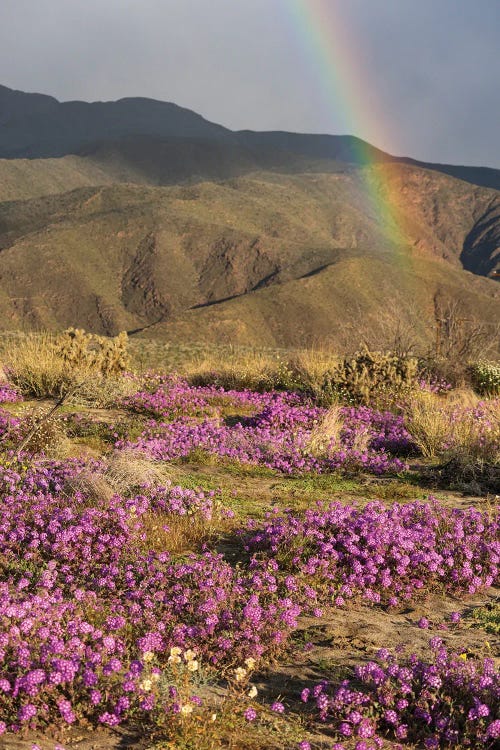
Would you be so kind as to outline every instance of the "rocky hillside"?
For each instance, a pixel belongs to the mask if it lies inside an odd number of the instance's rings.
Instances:
[[[365,210],[365,176],[357,173],[288,175],[267,173],[215,183],[170,187],[111,184],[0,204],[0,319],[4,328],[80,326],[103,333],[144,329],[157,336],[263,344],[298,345],[303,341],[342,340],[348,329],[375,336],[397,319],[404,319],[422,340],[432,335],[433,301],[437,291],[451,299],[459,299],[473,315],[486,321],[500,315],[500,285],[483,275],[493,272],[496,253],[492,250],[500,223],[500,194],[407,165],[371,168],[385,171],[384,181],[399,198],[399,213],[404,235],[401,245],[394,245],[376,216]]]

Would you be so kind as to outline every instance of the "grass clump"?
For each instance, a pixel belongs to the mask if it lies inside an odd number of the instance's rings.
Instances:
[[[338,361],[338,356],[327,350],[304,350],[288,351],[242,350],[236,349],[227,352],[222,360],[220,352],[213,354],[206,352],[202,358],[189,364],[184,371],[189,383],[193,385],[214,385],[228,389],[249,389],[260,392],[275,390],[285,390],[307,394],[316,397],[321,393],[326,374]]]
[[[25,397],[44,398],[59,398],[76,385],[78,374],[83,378],[83,373],[78,373],[69,367],[59,352],[57,340],[52,334],[31,334],[17,341],[9,350],[6,360],[6,373],[10,382],[18,388]]]
[[[406,426],[424,456],[430,458],[438,456],[488,462],[494,464],[500,460],[500,401],[496,399],[465,406],[453,398],[445,399],[432,393],[422,392],[413,393],[406,406]]]
[[[344,423],[340,405],[334,404],[328,410],[321,421],[311,432],[308,444],[308,448],[313,455],[320,456],[327,454],[330,448],[334,445],[340,443],[340,436]]]
[[[486,632],[491,633],[496,635],[500,635],[500,600],[488,603],[484,606],[475,608],[473,611],[471,616],[473,625],[483,628]]]

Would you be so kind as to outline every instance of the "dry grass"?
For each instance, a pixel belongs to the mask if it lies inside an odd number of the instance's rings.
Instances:
[[[270,386],[269,374],[278,368],[279,360],[277,355],[257,351],[241,352],[237,351],[230,352],[222,359],[218,352],[205,352],[202,357],[185,365],[184,373],[190,382],[197,385],[215,383],[226,388],[246,388],[261,390]]]
[[[122,494],[132,489],[146,484],[157,485],[163,485],[170,479],[170,469],[168,464],[150,459],[135,451],[117,451],[111,455],[107,463],[105,474],[107,480],[118,493]]]
[[[68,393],[74,403],[89,405],[105,408],[113,404],[116,400],[133,392],[137,388],[132,380],[113,372],[102,372],[102,364],[100,360],[93,364],[91,358],[68,361],[61,346],[61,337],[47,333],[27,334],[15,340],[6,350],[3,363],[7,379],[19,389],[26,397],[59,399]],[[113,354],[112,344],[116,340],[110,339],[109,350]]]
[[[323,419],[312,431],[308,443],[308,449],[315,455],[320,456],[325,454],[331,446],[339,442],[341,430],[344,424],[340,405],[333,405],[327,411]]]
[[[107,479],[104,473],[88,469],[83,471],[76,476],[67,480],[64,491],[67,496],[72,497],[79,492],[85,499],[84,502],[93,507],[95,503],[107,505],[115,493],[114,488]]]
[[[406,421],[407,427],[415,442],[425,457],[432,458],[441,453],[449,434],[450,424],[449,412],[445,407],[445,401],[434,394],[423,392],[414,392],[407,402]]]
[[[90,377],[85,377],[71,398],[71,402],[77,405],[83,405],[98,408],[109,408],[115,405],[120,399],[133,394],[138,388],[138,384],[129,378],[121,376],[106,376],[95,374]]]
[[[121,452],[117,451],[110,456],[99,469],[86,469],[67,482],[66,493],[71,494],[79,492],[93,501],[109,501],[114,494],[126,495],[145,485],[162,486],[169,482],[169,469],[167,464],[153,461],[136,452],[125,451]]]
[[[423,455],[429,458],[441,457],[449,460],[458,458],[464,461],[476,461],[494,464],[500,461],[500,400],[496,399],[481,402],[484,416],[478,417],[476,411],[479,401],[470,390],[460,390],[446,398],[430,393],[416,391],[408,401],[406,408],[406,421],[408,429]]]
[[[7,353],[4,360],[4,365],[9,381],[15,385],[26,397],[45,398],[58,398],[75,387],[79,381],[86,377],[86,372],[73,370],[69,368],[57,351],[56,340],[50,333],[30,334],[12,344]]]
[[[143,543],[145,551],[153,550],[159,552],[167,551],[173,554],[180,554],[198,551],[204,543],[208,542],[215,532],[215,527],[212,523],[196,513],[183,516],[157,512],[148,512],[141,517],[141,531],[144,535]],[[218,522],[216,531],[220,531],[220,522]]]
[[[203,356],[187,364],[183,371],[190,383],[198,385],[213,383],[226,388],[247,388],[259,391],[275,389],[297,390],[316,395],[320,393],[327,373],[339,360],[338,355],[327,349],[316,349],[288,351],[273,351],[232,349],[225,353],[223,359],[220,352],[204,352]]]

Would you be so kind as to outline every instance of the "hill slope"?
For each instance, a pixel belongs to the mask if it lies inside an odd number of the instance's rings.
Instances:
[[[134,185],[87,187],[57,195],[0,203],[0,321],[3,328],[80,326],[105,333],[148,328],[148,333],[163,337],[200,339],[286,345],[329,339],[339,342],[354,328],[367,339],[399,318],[414,326],[417,338],[424,340],[432,334],[434,297],[438,292],[452,299],[460,299],[473,316],[490,321],[500,316],[500,288],[497,282],[465,271],[464,264],[476,273],[486,273],[496,263],[490,239],[500,226],[500,197],[496,192],[474,187],[445,176],[407,166],[379,166],[397,195],[405,240],[398,246],[391,242],[377,216],[366,209],[364,181],[359,173],[303,175],[263,174],[224,182],[162,188]]]

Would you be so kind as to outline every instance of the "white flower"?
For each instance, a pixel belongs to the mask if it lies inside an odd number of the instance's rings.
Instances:
[[[186,662],[189,662],[195,659],[197,653],[190,649],[187,649],[184,654],[184,658]]]
[[[249,670],[253,670],[254,669],[256,664],[256,660],[252,657],[248,657],[244,662],[246,666]]]
[[[198,661],[196,660],[192,660],[187,663],[187,667],[188,671],[193,672],[197,670],[198,670]]]
[[[252,699],[256,697],[258,693],[258,692],[257,688],[253,685],[250,689],[248,693],[248,697]]]
[[[145,691],[147,692],[151,690],[153,682],[149,679],[144,679],[140,684],[140,688]]]
[[[247,674],[247,670],[242,667],[239,667],[234,670],[235,674],[236,681],[239,682],[243,680],[246,676]]]
[[[171,664],[177,664],[181,663],[181,657],[177,655],[170,655],[168,658],[168,663]]]
[[[181,713],[184,715],[188,715],[192,713],[193,712],[193,708],[192,705],[188,704],[186,704],[181,707]]]
[[[154,658],[154,652],[148,651],[147,651],[143,653],[143,661],[146,663],[151,662]]]
[[[180,647],[174,646],[176,647],[171,647],[170,652],[170,656],[179,656],[182,654],[182,650]]]

